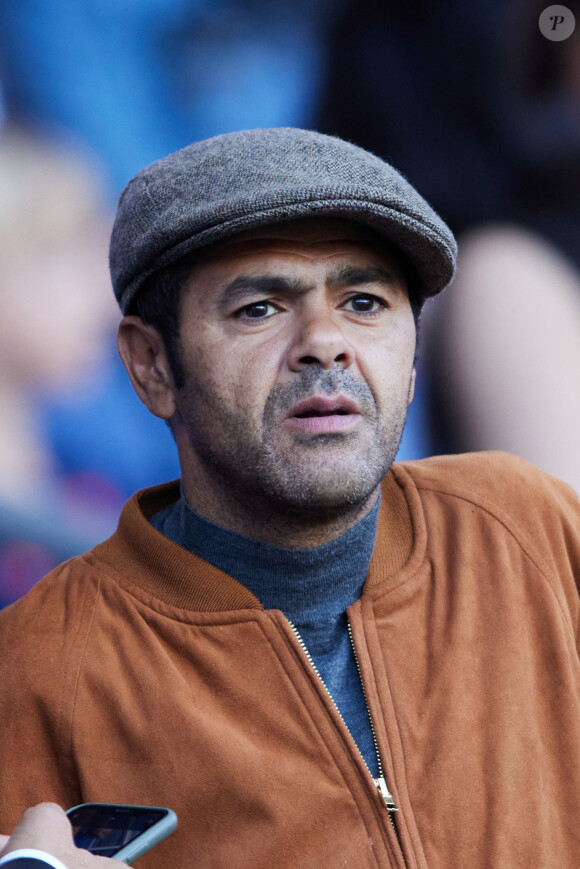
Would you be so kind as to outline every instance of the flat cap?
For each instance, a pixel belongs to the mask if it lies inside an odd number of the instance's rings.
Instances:
[[[359,147],[335,137],[296,128],[252,129],[221,135],[191,145],[148,166],[131,180],[120,197],[110,245],[110,265],[114,291],[122,311],[126,313],[148,277],[196,250],[245,231],[290,220],[317,217],[337,217],[369,227],[394,243],[414,266],[419,281],[418,292],[424,298],[437,294],[450,282],[455,269],[456,245],[451,231],[413,187],[388,163]]]

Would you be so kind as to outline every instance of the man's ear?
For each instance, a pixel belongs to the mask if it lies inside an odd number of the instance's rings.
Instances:
[[[410,382],[408,397],[407,406],[410,406],[413,400],[415,391],[416,371],[415,367],[413,367],[411,375]]]
[[[177,408],[174,394],[175,388],[165,350],[163,339],[155,327],[145,323],[137,316],[125,316],[119,326],[117,338],[118,351],[134,388],[139,398],[155,416],[168,420],[172,418]]]

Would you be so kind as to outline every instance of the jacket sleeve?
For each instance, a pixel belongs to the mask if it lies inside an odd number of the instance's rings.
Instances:
[[[450,456],[433,457],[418,463],[403,463],[412,473],[418,486],[454,495],[486,509],[509,528],[545,575],[559,599],[575,637],[577,648],[580,654],[580,500],[577,493],[567,484],[538,469],[521,458],[497,451]]]
[[[9,869],[67,869],[67,867],[57,858],[36,849],[22,849],[13,852],[0,859],[0,869],[5,866]]]

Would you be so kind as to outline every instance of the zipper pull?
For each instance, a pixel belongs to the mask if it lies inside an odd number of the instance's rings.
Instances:
[[[389,792],[385,778],[382,775],[374,780],[375,785],[386,808],[390,812],[400,811],[399,810],[394,801],[393,795]]]

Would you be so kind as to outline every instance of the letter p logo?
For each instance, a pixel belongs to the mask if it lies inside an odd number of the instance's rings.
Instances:
[[[539,18],[538,24],[540,31],[544,37],[552,41],[562,41],[568,38],[573,32],[575,28],[575,18],[573,13],[568,7],[561,5],[552,5],[543,10]]]

